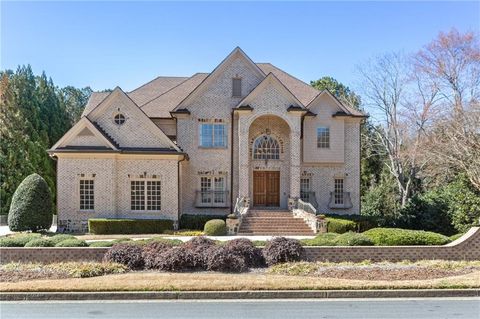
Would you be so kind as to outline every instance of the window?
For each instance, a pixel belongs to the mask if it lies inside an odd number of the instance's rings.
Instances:
[[[157,211],[161,210],[161,182],[158,180],[149,180],[145,181],[141,180],[132,180],[131,183],[131,209],[135,211]]]
[[[259,137],[254,141],[253,150],[253,159],[265,159],[263,160],[273,159],[278,160],[279,158],[280,149],[279,144],[276,139],[269,135],[263,135]]]
[[[123,114],[119,113],[114,116],[114,120],[115,124],[120,125],[124,124],[126,120],[125,116]]]
[[[212,203],[219,204],[226,202],[225,181],[225,177],[201,177],[201,204],[208,204]]]
[[[232,97],[241,97],[242,95],[242,79],[240,78],[233,78],[232,81]]]
[[[300,181],[300,196],[301,200],[305,202],[309,202],[310,200],[310,188],[311,190],[310,183],[310,178],[301,178]]]
[[[342,178],[336,178],[334,181],[334,203],[337,204],[344,204],[344,179]]]
[[[330,146],[330,132],[328,127],[321,127],[317,129],[317,147],[320,148],[329,148]]]
[[[81,179],[80,182],[79,186],[80,190],[80,210],[94,210],[94,180],[92,179]]]
[[[200,124],[200,146],[208,148],[223,148],[227,147],[227,130],[225,124]]]

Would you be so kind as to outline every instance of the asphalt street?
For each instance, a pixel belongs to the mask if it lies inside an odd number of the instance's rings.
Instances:
[[[172,318],[179,319],[206,318],[210,319],[225,318],[247,318],[251,319],[288,318],[379,318],[383,319],[396,318],[430,318],[434,319],[449,318],[480,318],[480,298],[417,298],[413,299],[343,299],[321,300],[229,300],[189,301],[185,300],[165,301],[91,301],[4,302],[0,303],[0,319],[15,319],[90,318],[113,319],[130,318]]]

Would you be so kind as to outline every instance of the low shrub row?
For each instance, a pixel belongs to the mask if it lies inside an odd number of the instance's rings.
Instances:
[[[59,234],[51,236],[43,236],[38,233],[22,233],[18,234],[0,238],[0,247],[84,247],[88,246],[86,242],[82,240],[76,239],[74,236],[66,234]]]
[[[337,234],[345,233],[350,231],[355,232],[363,232],[373,228],[378,227],[378,222],[372,217],[360,215],[346,215],[332,214],[328,214],[327,216],[328,226],[327,224],[328,232],[339,233]]]
[[[381,246],[422,245],[443,245],[448,243],[451,241],[449,237],[436,233],[426,231],[410,230],[395,228],[374,228],[362,233],[372,241],[374,245]]]
[[[225,221],[226,219],[226,215],[200,215],[186,214],[182,214],[180,218],[180,228],[183,229],[196,230],[203,231],[204,229],[205,224],[210,220],[215,219],[221,219]]]
[[[143,245],[139,245],[124,243],[115,244],[105,255],[105,260],[122,264],[131,269],[154,269],[166,271],[206,270],[228,272],[241,272],[253,267],[260,267],[284,262],[301,260],[303,253],[303,248],[298,240],[277,237],[268,242],[263,249],[256,247],[250,240],[242,238],[234,239],[222,245],[218,245],[212,240],[199,236],[179,246],[175,246],[167,242],[153,241]]]
[[[89,219],[88,222],[89,232],[93,234],[160,234],[168,230],[173,230],[173,220],[151,219]]]
[[[326,233],[317,235],[314,239],[310,239],[302,240],[302,245],[307,246],[366,246],[373,245],[373,242],[367,237],[360,233],[348,232],[343,234],[331,233]]]

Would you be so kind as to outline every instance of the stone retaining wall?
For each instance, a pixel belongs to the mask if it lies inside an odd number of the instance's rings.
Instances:
[[[410,261],[439,259],[444,260],[480,260],[480,227],[474,227],[462,237],[447,245],[443,246],[367,246],[345,247],[305,247],[306,253],[306,259],[310,261],[321,261],[340,262],[347,261],[356,262],[365,260],[378,261],[393,261],[412,260]],[[108,248],[0,248],[0,264],[11,262],[40,262],[44,263],[74,261],[101,261]]]

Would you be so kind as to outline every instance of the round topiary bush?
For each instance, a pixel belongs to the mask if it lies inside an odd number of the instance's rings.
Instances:
[[[289,239],[282,237],[276,237],[269,241],[268,240],[263,250],[263,255],[268,266],[274,265],[280,263],[296,261],[300,261],[304,253],[304,249],[299,241],[294,239]]]
[[[17,188],[13,196],[8,216],[8,224],[11,231],[31,231],[35,232],[41,230],[46,230],[50,228],[52,224],[53,209],[51,193],[45,180],[39,174],[33,174],[26,177]]]
[[[204,229],[204,233],[207,235],[212,236],[223,236],[227,234],[227,230],[225,221],[220,219],[212,219],[205,223]]]
[[[225,247],[235,254],[244,258],[247,267],[261,267],[265,265],[265,261],[261,249],[254,246],[253,242],[245,238],[238,238],[228,241],[225,245]]]
[[[35,239],[27,243],[26,243],[24,247],[52,247],[54,246],[53,242],[46,238],[38,238],[40,239]]]
[[[65,240],[72,239],[76,239],[73,235],[65,234],[57,234],[59,235],[55,235],[49,238],[54,244],[55,245]]]
[[[61,241],[56,244],[55,243],[55,247],[87,247],[88,245],[84,240],[80,240],[75,238],[71,239],[68,239]]]
[[[349,232],[339,235],[333,240],[336,245],[339,246],[372,246],[373,242],[366,236],[362,234],[352,232]]]
[[[131,269],[141,269],[144,265],[144,261],[142,255],[142,248],[137,245],[124,243],[120,243],[112,246],[107,252],[104,257],[105,262],[106,261],[119,263],[124,265]]]
[[[142,247],[143,251],[142,254],[144,261],[146,269],[158,269],[160,266],[156,263],[159,261],[158,257],[167,250],[172,249],[173,245],[165,242],[159,241],[154,241],[146,244]]]
[[[212,246],[207,250],[206,257],[206,269],[211,271],[232,272],[241,272],[247,270],[248,268],[244,257],[225,246]]]

